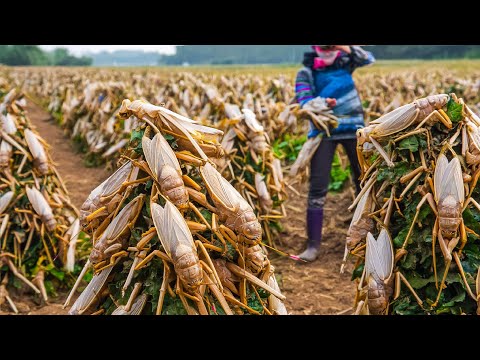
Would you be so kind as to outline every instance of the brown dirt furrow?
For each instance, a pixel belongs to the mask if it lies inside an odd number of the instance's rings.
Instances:
[[[50,153],[59,173],[66,185],[72,202],[79,209],[92,190],[107,178],[111,174],[104,167],[92,168],[88,168],[84,166],[82,154],[75,152],[72,141],[54,121],[51,115],[40,107],[31,101],[28,101],[26,109],[27,115],[36,129],[42,137],[50,146]]]
[[[350,279],[353,266],[348,262],[344,274],[339,273],[343,258],[346,234],[352,215],[346,210],[353,200],[349,190],[339,194],[328,195],[325,207],[325,215],[320,256],[317,260],[311,263],[301,263],[285,258],[273,258],[272,262],[280,279],[279,285],[287,298],[286,303],[287,310],[292,314],[307,315],[336,314],[340,312],[350,315],[355,293],[354,285]],[[303,251],[307,240],[305,225],[307,201],[305,196],[299,196],[289,193],[288,205],[303,210],[299,212],[288,209],[288,222],[284,224],[285,232],[280,236],[281,249],[292,254],[298,254]],[[298,188],[300,194],[308,194],[307,183]]]

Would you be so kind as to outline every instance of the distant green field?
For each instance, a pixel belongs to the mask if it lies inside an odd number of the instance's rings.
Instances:
[[[284,64],[282,65],[226,65],[194,66],[144,67],[84,67],[79,69],[91,71],[110,69],[120,71],[138,71],[166,73],[187,72],[197,73],[195,72],[218,74],[243,74],[247,73],[256,74],[294,76],[302,64]],[[356,73],[361,74],[374,72],[383,73],[406,70],[406,71],[425,70],[440,70],[444,69],[456,72],[460,75],[467,74],[476,71],[480,71],[480,59],[476,60],[462,60],[380,60],[371,66],[358,69]],[[48,67],[49,71],[55,67]]]
[[[359,73],[377,72],[382,73],[393,71],[412,70],[416,69],[421,70],[436,70],[447,69],[462,74],[480,70],[480,60],[466,60],[462,59],[460,60],[379,60],[374,65],[359,69]],[[252,73],[259,74],[283,74],[287,76],[293,76],[302,64],[287,64],[285,65],[228,65],[204,66],[172,67],[164,67],[142,68],[148,71],[171,72],[187,71],[190,72],[208,72],[224,74]]]

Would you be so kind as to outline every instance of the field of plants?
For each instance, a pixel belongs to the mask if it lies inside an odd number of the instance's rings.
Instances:
[[[477,183],[480,173],[480,62],[471,61],[441,62],[380,62],[354,75],[363,103],[368,127],[358,135],[358,153],[362,166],[362,192],[356,198],[344,149],[338,148],[332,169],[321,253],[316,262],[305,264],[296,257],[305,244],[305,216],[309,153],[306,144],[308,120],[327,130],[337,122],[329,109],[301,110],[294,100],[294,79],[297,68],[273,67],[163,68],[0,68],[0,181],[0,313],[143,314],[473,314],[477,312],[480,202]]]

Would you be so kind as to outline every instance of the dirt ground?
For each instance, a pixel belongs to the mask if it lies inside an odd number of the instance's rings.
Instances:
[[[325,208],[325,217],[323,227],[323,237],[320,250],[320,254],[316,261],[309,263],[297,262],[285,257],[276,257],[270,256],[275,267],[275,273],[281,276],[279,285],[286,298],[286,307],[290,314],[311,315],[320,315],[349,314],[353,312],[352,308],[354,297],[354,285],[350,280],[353,268],[352,264],[348,261],[344,274],[339,274],[344,252],[346,233],[353,215],[346,210],[353,200],[349,190],[339,194],[328,194]],[[288,221],[284,226],[286,231],[281,236],[282,250],[291,254],[298,254],[305,249],[307,239],[305,226],[307,201],[308,184],[297,186],[299,194],[290,191],[287,204],[299,210],[296,211],[287,207]]]
[[[352,196],[348,190],[340,194],[329,195],[327,199],[320,256],[315,262],[305,264],[271,254],[270,257],[280,278],[280,288],[287,298],[286,306],[289,313],[305,315],[336,314],[350,314],[354,296],[354,286],[350,279],[353,264],[348,264],[344,274],[339,273],[344,251],[345,238],[352,214],[345,209],[351,204]],[[91,191],[111,174],[103,168],[88,168],[83,165],[82,155],[75,152],[71,141],[55,123],[51,116],[30,101],[27,108],[28,115],[39,133],[51,146],[50,152],[60,174],[65,182],[74,206],[80,207]],[[307,184],[296,185],[298,193],[290,191],[290,197],[287,203],[288,219],[284,225],[285,230],[280,239],[282,250],[295,255],[303,251],[306,242],[305,217]],[[62,293],[55,299],[51,299],[45,307],[28,300],[14,299],[20,313],[36,315],[56,314],[67,314],[67,310],[61,309],[67,294]]]
[[[66,185],[72,202],[79,209],[92,190],[107,178],[111,174],[102,167],[94,168],[88,168],[83,165],[83,155],[75,152],[72,141],[55,122],[50,114],[29,100],[26,110],[29,117],[36,129],[51,147],[50,152],[57,169]]]

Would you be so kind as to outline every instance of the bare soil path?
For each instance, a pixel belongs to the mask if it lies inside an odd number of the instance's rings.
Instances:
[[[27,115],[39,133],[51,147],[50,152],[57,169],[66,185],[72,202],[79,209],[92,190],[107,178],[110,174],[104,167],[93,168],[88,168],[84,166],[82,154],[75,151],[72,141],[55,122],[51,115],[40,107],[29,100],[26,110]]]
[[[318,315],[351,314],[355,294],[354,283],[350,280],[353,268],[352,264],[348,261],[344,274],[340,274],[340,267],[343,259],[346,233],[350,223],[352,215],[347,209],[353,200],[349,190],[339,194],[328,195],[325,207],[325,217],[323,227],[323,236],[320,254],[317,260],[311,263],[299,263],[286,258],[272,258],[276,273],[280,276],[280,287],[287,299],[286,304],[287,309],[291,314],[308,315]],[[304,194],[308,194],[308,188],[306,184],[298,187],[300,195],[290,192],[287,204],[301,210],[301,212],[287,209],[288,213],[288,221],[284,226],[286,231],[281,236],[282,249],[293,254],[298,254],[304,250],[307,239],[305,227],[307,200]]]

